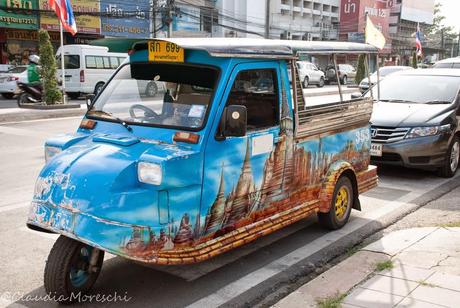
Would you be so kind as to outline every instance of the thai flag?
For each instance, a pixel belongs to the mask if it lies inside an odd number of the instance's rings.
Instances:
[[[417,30],[415,35],[416,53],[417,56],[422,56],[423,51],[422,50],[421,37],[420,32],[420,28],[418,23],[417,25]]]
[[[73,35],[77,34],[77,27],[70,0],[49,0],[49,4],[51,8],[55,11],[64,28],[65,29]]]

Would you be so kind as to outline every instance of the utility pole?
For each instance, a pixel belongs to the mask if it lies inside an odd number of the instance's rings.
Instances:
[[[270,35],[270,1],[272,0],[266,0],[265,11],[266,11],[265,18],[265,36],[264,34],[265,39],[269,39]]]
[[[444,28],[442,28],[441,31],[441,57],[439,58],[443,59],[444,57],[445,50],[444,49]]]
[[[172,12],[174,5],[174,0],[168,0],[168,8],[167,6],[168,14],[168,26],[167,37],[170,38],[172,37],[172,20],[173,22],[172,16]]]

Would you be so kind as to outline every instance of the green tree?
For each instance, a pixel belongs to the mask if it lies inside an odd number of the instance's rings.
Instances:
[[[62,94],[58,86],[56,77],[57,69],[55,57],[55,53],[51,44],[50,40],[50,36],[46,30],[39,30],[38,36],[39,42],[39,49],[41,70],[41,74],[43,85],[43,101],[48,105],[56,104],[60,102],[62,98]]]
[[[364,54],[360,54],[358,59],[358,63],[357,68],[355,79],[356,84],[358,84],[364,79],[366,74],[365,69],[365,63],[364,65],[365,58]]]
[[[414,51],[412,57],[412,67],[416,69],[417,69],[417,65],[418,63],[416,51]]]
[[[458,34],[456,30],[451,26],[447,26],[444,24],[446,17],[441,14],[441,10],[442,4],[438,2],[435,4],[434,11],[433,24],[428,26],[426,29],[426,39],[430,46],[443,50],[441,56],[441,57],[450,56],[450,51],[455,45]]]

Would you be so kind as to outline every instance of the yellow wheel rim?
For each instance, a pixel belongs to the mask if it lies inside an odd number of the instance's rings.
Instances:
[[[336,216],[339,220],[343,218],[345,215],[347,211],[349,204],[349,193],[348,191],[345,187],[341,187],[338,192],[336,196],[335,205],[335,212]]]

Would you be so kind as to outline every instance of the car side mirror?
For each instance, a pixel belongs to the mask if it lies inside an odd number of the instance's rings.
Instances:
[[[242,105],[232,105],[225,107],[222,118],[220,129],[219,139],[222,140],[226,137],[241,137],[246,135],[247,127],[247,108]]]
[[[86,104],[88,111],[94,99],[95,95],[93,94],[87,94],[85,100],[86,98]]]
[[[362,97],[362,94],[360,93],[352,93],[351,95],[351,99],[357,99]]]

